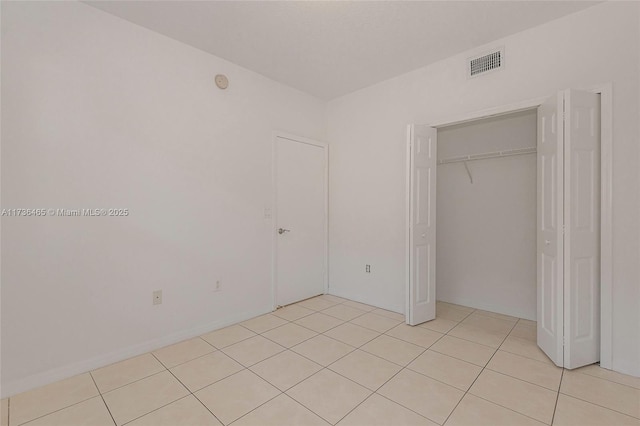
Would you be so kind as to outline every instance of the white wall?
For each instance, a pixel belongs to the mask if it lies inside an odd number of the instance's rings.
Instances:
[[[325,103],[210,55],[77,2],[2,2],[2,208],[129,208],[129,218],[89,217],[2,218],[2,392],[5,396],[190,337],[237,320],[271,310],[271,219],[264,219],[264,208],[271,204],[271,136],[276,129],[320,140],[325,140]],[[228,91],[217,90],[213,78],[218,73],[227,74],[231,82]],[[163,289],[164,304],[152,307],[152,290]],[[222,280],[222,291],[213,293],[215,280]]]
[[[639,3],[612,2],[597,5],[583,11],[497,41],[472,52],[466,52],[330,102],[328,113],[328,139],[331,144],[330,169],[330,292],[401,312],[404,305],[405,262],[405,136],[407,123],[436,123],[452,116],[548,95],[566,87],[583,88],[613,81],[614,124],[613,229],[614,280],[613,285],[613,369],[640,376],[640,308],[639,169],[639,129],[637,124],[639,107]],[[506,66],[504,70],[473,79],[465,77],[465,59],[475,52],[502,45],[506,48]],[[364,263],[372,264],[372,274],[364,274]]]
[[[534,320],[536,313],[536,154],[521,155],[466,162],[474,183],[469,178],[463,162],[437,165],[437,252],[436,265],[437,299],[444,301]],[[536,146],[536,109],[524,112],[438,129],[437,152],[439,159]]]

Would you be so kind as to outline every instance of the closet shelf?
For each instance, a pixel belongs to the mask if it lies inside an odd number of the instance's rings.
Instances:
[[[529,147],[525,148],[522,148],[492,152],[480,154],[475,154],[471,155],[454,157],[438,160],[438,164],[443,164],[459,162],[465,162],[469,161],[486,159],[504,157],[518,155],[529,154],[533,154],[537,152],[536,147]]]

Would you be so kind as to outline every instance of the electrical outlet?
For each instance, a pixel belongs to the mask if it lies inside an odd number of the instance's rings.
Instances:
[[[219,280],[217,280],[215,284],[214,292],[222,291],[221,290],[221,281]]]
[[[365,271],[366,273],[370,273],[371,271],[371,265],[367,264],[366,266],[365,264]]]
[[[157,305],[162,304],[162,290],[157,290],[153,292],[153,305]]]

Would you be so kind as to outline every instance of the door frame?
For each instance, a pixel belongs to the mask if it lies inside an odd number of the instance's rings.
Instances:
[[[329,146],[327,143],[296,135],[282,131],[274,131],[272,134],[272,178],[271,201],[271,242],[272,246],[271,271],[271,293],[273,310],[278,309],[277,298],[277,285],[278,281],[277,266],[278,255],[277,250],[277,178],[277,143],[279,138],[302,144],[311,145],[322,148],[324,153],[324,173],[323,177],[324,191],[324,247],[323,251],[324,257],[324,275],[323,273],[324,294],[328,293],[328,274],[329,270],[328,251],[328,193],[329,189],[328,174]]]
[[[601,278],[600,307],[601,311],[600,332],[600,364],[603,368],[612,369],[612,322],[613,260],[613,230],[612,199],[613,189],[612,185],[613,155],[613,84],[610,82],[602,84],[575,89],[601,94],[601,199],[600,203],[601,213]],[[500,106],[462,114],[435,118],[430,126],[437,129],[458,124],[466,123],[537,108],[551,95],[548,95]],[[407,307],[410,301],[409,227],[409,217],[407,213],[406,224],[406,229],[405,296]],[[410,149],[407,142],[406,199],[405,207],[406,212],[410,211]]]

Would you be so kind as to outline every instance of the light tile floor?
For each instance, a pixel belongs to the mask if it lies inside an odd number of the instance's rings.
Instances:
[[[595,365],[571,371],[555,367],[535,345],[535,322],[438,301],[436,320],[412,328],[404,324],[402,315],[327,294],[146,354],[0,401],[1,426],[31,425],[66,426],[135,425],[139,426],[290,425],[450,425],[640,425],[640,379],[605,370]]]

